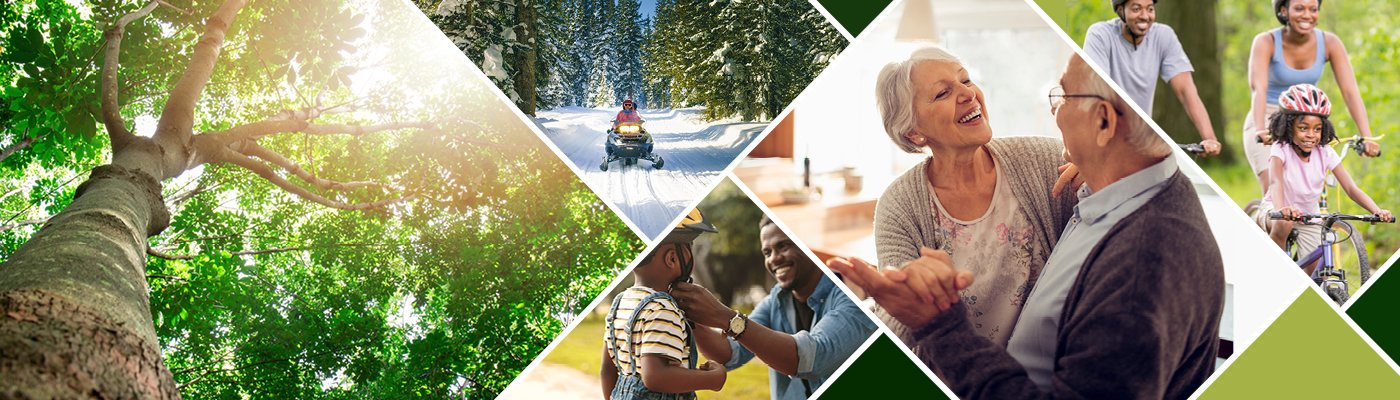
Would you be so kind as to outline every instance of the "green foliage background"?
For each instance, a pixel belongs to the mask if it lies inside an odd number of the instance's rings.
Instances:
[[[1319,28],[1337,35],[1346,47],[1368,112],[1373,135],[1384,135],[1400,129],[1400,122],[1391,117],[1400,106],[1400,44],[1400,36],[1391,28],[1400,25],[1400,4],[1383,0],[1326,1],[1320,9]],[[1280,26],[1273,15],[1271,1],[1219,0],[1216,11],[1220,42],[1223,98],[1225,124],[1216,128],[1227,149],[1241,149],[1241,132],[1250,102],[1246,68],[1254,35]],[[1382,139],[1383,155],[1377,158],[1358,157],[1353,153],[1345,159],[1343,164],[1357,182],[1382,208],[1400,211],[1400,161],[1392,155],[1397,142]],[[1215,163],[1203,164],[1205,170],[1240,207],[1261,196],[1256,179],[1243,157],[1237,157],[1233,163]],[[1060,25],[1081,47],[1084,34],[1092,23],[1116,17],[1106,1],[1066,0],[1068,11]],[[1372,270],[1377,269],[1400,247],[1400,229],[1390,224],[1371,225],[1357,224],[1366,240]],[[1340,137],[1348,137],[1359,134],[1343,100],[1329,65],[1318,85],[1333,98],[1333,121]],[[1330,189],[1329,205],[1332,212],[1365,213],[1363,209],[1345,197],[1340,188]],[[1348,269],[1352,292],[1360,287],[1355,269],[1355,255],[1344,248],[1339,258],[1344,269]]]
[[[165,198],[174,215],[170,228],[150,240],[153,248],[188,259],[151,258],[147,265],[152,314],[166,362],[186,398],[492,398],[584,308],[641,248],[643,243],[552,154],[450,44],[410,5],[391,2],[252,0],[234,22],[211,81],[196,110],[196,133],[259,121],[285,109],[306,107],[322,92],[326,104],[353,103],[355,112],[322,118],[320,122],[359,124],[419,120],[432,120],[440,129],[392,131],[374,135],[309,137],[293,134],[269,138],[264,144],[329,180],[377,180],[393,187],[324,194],[346,202],[370,201],[405,193],[415,197],[381,210],[354,212],[334,210],[301,200],[240,168],[208,164],[165,183]],[[18,148],[0,162],[0,259],[7,257],[40,227],[43,220],[65,207],[89,170],[111,157],[99,120],[98,82],[103,28],[145,2],[26,0],[0,6],[0,147]],[[209,15],[219,2],[176,0],[129,26],[122,52],[121,114],[136,133],[147,135]]]

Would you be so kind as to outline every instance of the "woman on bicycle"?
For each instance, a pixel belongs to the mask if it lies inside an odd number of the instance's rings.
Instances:
[[[1277,140],[1270,148],[1269,165],[1269,176],[1272,181],[1262,207],[1267,212],[1259,213],[1258,221],[1280,247],[1284,247],[1290,232],[1296,230],[1299,254],[1309,254],[1321,242],[1322,226],[1293,223],[1305,213],[1320,214],[1319,201],[1327,172],[1332,173],[1349,197],[1368,211],[1386,220],[1392,220],[1391,212],[1377,206],[1369,196],[1356,185],[1340,162],[1340,157],[1328,144],[1337,138],[1330,120],[1330,102],[1323,91],[1310,84],[1298,84],[1289,88],[1280,95],[1278,101],[1280,111],[1271,116],[1268,133]],[[1266,217],[1271,209],[1279,211],[1286,219],[1269,222]],[[1310,276],[1315,264],[1307,266],[1306,271]]]
[[[1267,194],[1272,180],[1269,174],[1270,145],[1276,138],[1271,137],[1265,123],[1280,108],[1276,100],[1285,89],[1297,84],[1317,84],[1323,73],[1323,64],[1329,62],[1348,109],[1361,136],[1368,139],[1372,137],[1365,106],[1358,89],[1353,69],[1345,48],[1336,35],[1316,28],[1321,0],[1274,0],[1275,17],[1284,26],[1258,34],[1253,41],[1248,71],[1248,76],[1252,99],[1250,110],[1243,127],[1243,143],[1248,161],[1258,179],[1262,192]],[[1381,150],[1377,142],[1366,140],[1366,156],[1377,156]]]

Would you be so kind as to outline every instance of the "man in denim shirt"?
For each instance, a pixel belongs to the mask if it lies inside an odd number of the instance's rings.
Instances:
[[[706,289],[697,285],[683,283],[673,287],[671,294],[677,299],[691,321],[699,325],[695,331],[697,344],[706,354],[729,355],[713,358],[730,370],[740,367],[756,356],[770,367],[770,390],[772,399],[806,399],[875,331],[875,325],[865,313],[820,270],[812,259],[806,256],[780,228],[765,216],[760,220],[760,239],[766,268],[779,283],[748,317],[722,304]]]

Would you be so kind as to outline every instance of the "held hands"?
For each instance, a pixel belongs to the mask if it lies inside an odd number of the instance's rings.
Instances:
[[[684,310],[687,318],[693,322],[702,325],[724,329],[728,327],[729,320],[735,316],[736,312],[724,305],[706,288],[695,284],[681,282],[673,286],[670,293],[678,302],[678,306]]]
[[[833,270],[840,273],[852,283],[865,289],[870,296],[897,320],[907,326],[916,328],[926,325],[934,318],[960,301],[958,291],[970,286],[974,278],[970,272],[955,270],[946,252],[922,248],[920,258],[912,261],[899,270],[890,269],[879,271],[862,260],[854,258],[849,259],[835,258],[828,261],[828,266]]]

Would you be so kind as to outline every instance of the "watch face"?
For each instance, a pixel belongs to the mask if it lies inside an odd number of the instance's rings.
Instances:
[[[742,333],[747,324],[745,324],[746,320],[741,315],[737,315],[729,321],[729,330],[735,334]]]

